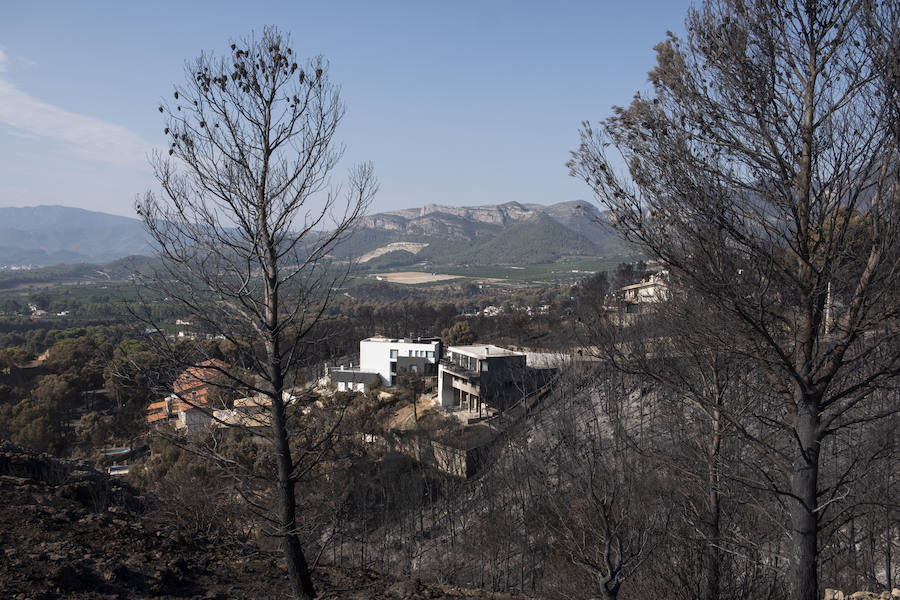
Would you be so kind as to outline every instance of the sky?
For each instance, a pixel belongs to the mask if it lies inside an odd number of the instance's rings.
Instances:
[[[4,2],[0,24],[0,206],[64,205],[134,217],[135,197],[156,188],[147,156],[166,143],[158,105],[184,77],[184,63],[205,51],[224,54],[231,40],[273,24],[292,35],[294,50],[304,57],[323,55],[330,63],[331,79],[340,85],[347,112],[337,136],[346,148],[335,182],[355,163],[372,160],[381,187],[369,212],[381,212],[431,203],[470,206],[514,201],[545,204],[591,197],[585,185],[569,176],[564,163],[577,144],[580,122],[606,119],[614,105],[628,105],[635,92],[648,90],[647,73],[655,63],[654,45],[665,38],[667,29],[683,36],[688,0],[502,1],[400,1],[168,2],[44,2]]]

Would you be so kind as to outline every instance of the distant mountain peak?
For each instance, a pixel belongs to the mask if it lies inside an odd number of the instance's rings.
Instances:
[[[337,255],[344,258],[368,256],[369,263],[422,262],[433,264],[527,264],[531,261],[551,262],[567,256],[609,256],[621,254],[623,244],[605,223],[608,219],[591,203],[577,200],[548,205],[526,204],[515,201],[483,206],[454,206],[434,204],[364,216],[354,234],[337,251]],[[132,255],[152,255],[153,251],[141,221],[134,218],[57,205],[0,208],[0,265],[28,265],[45,266],[63,263],[104,263]]]
[[[105,262],[136,254],[151,254],[151,249],[142,223],[138,219],[61,205],[42,205],[21,207],[0,207],[0,265],[19,265],[28,264],[40,266],[64,263]]]
[[[533,256],[549,262],[565,256],[606,256],[620,253],[623,245],[613,231],[604,225],[607,220],[593,204],[582,200],[575,200],[548,205],[528,204],[512,201],[494,205],[468,206],[454,206],[430,204],[421,207],[390,211],[367,216],[363,219],[360,230],[349,245],[345,255],[387,256],[383,261],[391,260],[392,244],[405,243],[428,243],[418,254],[407,253],[393,257],[395,261],[482,263],[527,261]]]

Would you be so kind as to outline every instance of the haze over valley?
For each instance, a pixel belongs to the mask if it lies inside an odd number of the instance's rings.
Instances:
[[[336,248],[334,256],[339,259],[358,261],[362,269],[405,267],[420,263],[433,266],[454,265],[518,265],[545,264],[567,259],[598,259],[610,261],[627,257],[629,252],[592,203],[575,201],[548,205],[509,203],[472,207],[433,205],[365,216],[346,241]],[[137,219],[63,206],[0,207],[0,263],[6,267],[109,262],[134,255],[150,256],[154,251],[142,222]]]

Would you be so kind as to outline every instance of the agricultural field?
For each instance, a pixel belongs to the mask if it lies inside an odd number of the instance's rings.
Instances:
[[[377,274],[389,282],[411,284],[422,284],[443,282],[456,278],[466,278],[490,284],[531,285],[542,285],[560,283],[574,283],[600,271],[610,271],[615,269],[617,265],[624,261],[620,258],[613,259],[583,259],[543,264],[516,266],[473,265],[440,266],[440,272],[429,278],[424,277],[418,278],[414,275],[430,275],[424,272],[399,271],[395,272],[385,271]]]
[[[394,272],[380,273],[375,275],[376,279],[387,281],[390,283],[407,284],[411,285],[441,282],[460,278],[460,275],[453,275],[413,271]]]

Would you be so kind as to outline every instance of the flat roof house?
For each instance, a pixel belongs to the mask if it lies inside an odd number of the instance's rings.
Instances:
[[[477,412],[479,416],[492,414],[505,409],[524,395],[527,360],[526,354],[509,350],[492,345],[449,346],[446,359],[440,361],[438,373],[438,388],[441,407],[449,409],[456,408]]]
[[[412,338],[394,339],[378,336],[360,341],[360,370],[376,372],[381,376],[382,384],[386,386],[396,385],[398,376],[407,372],[416,373],[422,376],[433,376],[437,374],[437,367],[441,353],[441,342],[439,338]]]
[[[377,386],[382,382],[381,376],[375,372],[367,372],[363,371],[358,368],[341,368],[330,369],[329,375],[332,382],[336,384],[338,391],[364,392]]]
[[[340,391],[365,391],[378,384],[388,387],[396,385],[399,377],[405,373],[413,373],[426,377],[437,375],[437,367],[441,354],[441,342],[439,338],[389,338],[377,336],[360,341],[360,363],[358,367],[329,369],[329,375],[332,381],[337,384]]]

